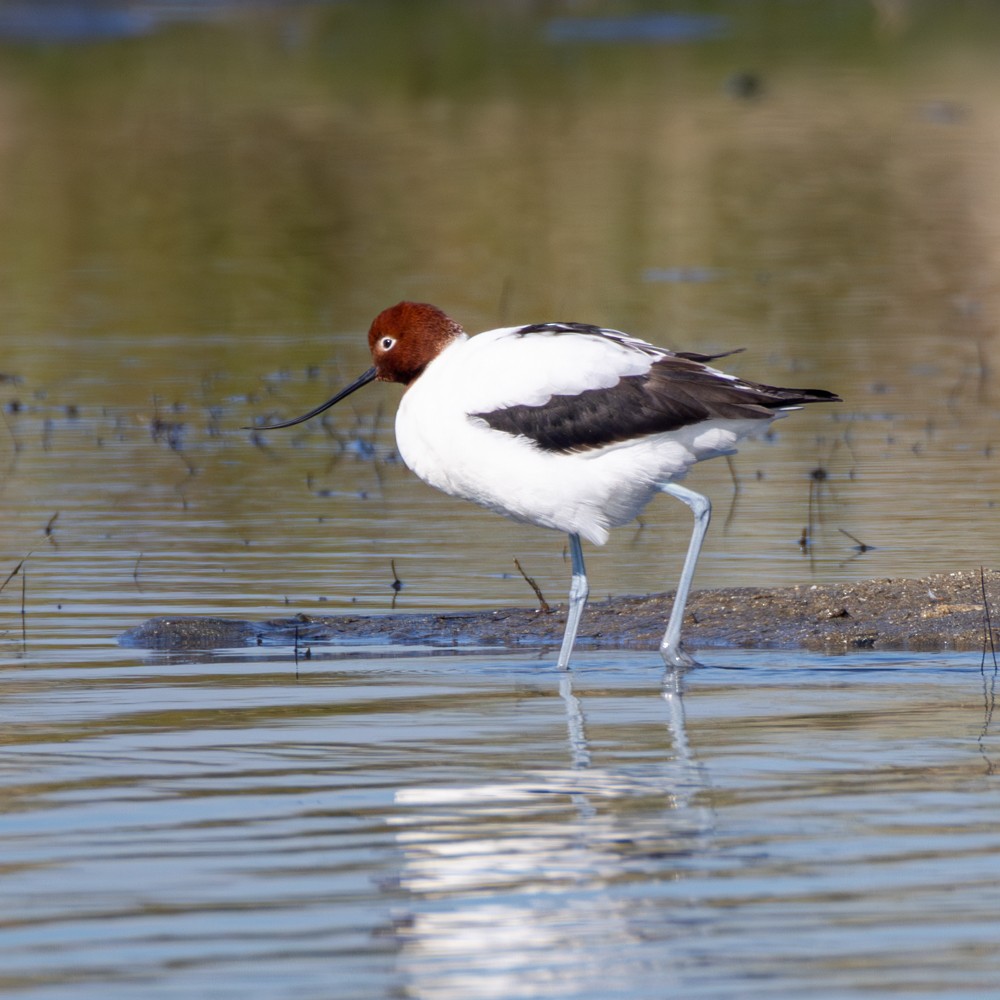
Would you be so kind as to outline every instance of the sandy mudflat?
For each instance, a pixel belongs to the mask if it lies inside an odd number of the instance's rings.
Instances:
[[[841,651],[853,649],[982,650],[988,642],[986,616],[989,612],[995,642],[1000,646],[1000,573],[990,570],[985,573],[986,602],[979,570],[937,574],[918,580],[877,579],[836,585],[804,585],[786,588],[730,588],[695,592],[689,601],[684,629],[686,648],[753,647]],[[547,612],[523,608],[463,613],[312,616],[302,615],[259,622],[194,616],[153,618],[121,635],[120,642],[129,647],[177,650],[213,649],[257,645],[346,645],[392,644],[450,646],[540,647],[559,644],[565,621],[564,605]],[[591,603],[584,614],[577,643],[579,648],[657,648],[669,612],[671,594],[642,597],[620,597]]]

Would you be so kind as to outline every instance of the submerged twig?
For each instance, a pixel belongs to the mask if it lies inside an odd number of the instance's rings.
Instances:
[[[0,585],[0,593],[16,575],[20,574],[21,578],[21,601],[20,610],[22,643],[22,649],[26,649],[26,571],[25,567],[28,559],[32,553],[30,551],[26,556],[21,559]]]
[[[742,492],[742,483],[731,455],[724,455],[729,470],[733,486],[734,495]]]
[[[728,510],[723,527],[723,531],[727,533],[736,516],[737,510],[738,502],[743,490],[742,482],[737,471],[736,466],[731,456],[727,455],[725,457],[731,478],[733,487]]]
[[[835,439],[826,451],[826,458],[820,457],[816,466],[811,469],[808,474],[809,478],[807,512],[807,523],[799,543],[803,553],[811,553],[817,527],[822,522],[822,512],[821,501],[824,491],[831,477],[830,464],[841,443],[841,439]],[[820,446],[825,444],[825,438],[820,437],[817,442]]]
[[[639,542],[640,538],[646,529],[646,523],[641,515],[636,517],[634,522],[636,527],[630,544],[635,545]],[[568,552],[564,546],[563,553],[563,558],[566,559]]]
[[[543,613],[548,614],[551,610],[535,580],[528,576],[520,564],[516,556],[513,561],[517,569],[533,591],[539,603],[539,610]]]
[[[838,528],[839,531],[854,542],[855,542],[857,551],[862,552],[873,551],[875,547],[867,544],[861,541],[854,535],[842,528]]]
[[[391,609],[394,610],[395,608],[397,597],[404,585],[402,581],[399,578],[396,569],[394,559],[390,559],[390,564],[393,576],[393,579],[390,585],[393,591],[393,595],[391,605]]]
[[[814,534],[814,527],[817,519],[816,514],[821,486],[828,478],[828,470],[823,466],[817,466],[809,472],[809,488],[807,525],[808,529],[806,536],[808,540],[807,544],[811,545]]]
[[[294,630],[294,659],[296,670],[296,680],[299,680],[298,666],[300,658],[304,660],[311,660],[312,656],[310,645],[306,645],[303,652],[300,657],[299,651],[301,642],[300,635],[300,628],[297,623]]]
[[[10,582],[22,569],[27,560],[33,552],[29,552],[26,556],[21,559],[0,585],[0,592],[2,592]]]

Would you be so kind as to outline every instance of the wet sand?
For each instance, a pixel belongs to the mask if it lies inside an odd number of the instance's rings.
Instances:
[[[986,602],[979,570],[934,575],[918,580],[878,579],[839,585],[804,585],[787,588],[730,588],[695,592],[690,596],[684,628],[685,647],[692,651],[711,648],[800,648],[813,651],[882,650],[983,650],[988,645],[987,612],[994,628],[993,641],[1000,645],[1000,572],[985,572]],[[341,645],[347,647],[376,644],[526,648],[557,647],[565,624],[565,605],[547,612],[523,608],[464,613],[312,616],[303,614],[264,622],[196,616],[156,617],[122,634],[118,642],[128,647],[167,650],[203,650],[261,645]],[[577,648],[657,648],[673,596],[660,594],[643,597],[619,597],[588,604],[577,641]]]

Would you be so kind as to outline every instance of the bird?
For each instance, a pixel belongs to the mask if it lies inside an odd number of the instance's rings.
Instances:
[[[711,515],[711,500],[679,483],[696,462],[734,453],[740,440],[763,433],[775,419],[808,403],[842,401],[836,393],[820,389],[781,388],[746,380],[713,368],[709,363],[738,351],[710,354],[668,350],[617,330],[577,322],[547,322],[494,329],[471,336],[442,310],[428,303],[403,301],[377,314],[367,334],[373,365],[325,402],[295,419],[253,427],[253,431],[281,429],[313,419],[372,381],[393,382],[404,386],[395,421],[396,448],[405,465],[423,481],[451,496],[468,500],[518,521],[567,533],[572,568],[567,617],[556,668],[567,670],[589,591],[581,540],[603,546],[611,530],[635,519],[658,492],[673,496],[691,508],[695,522],[659,652],[669,668],[697,665],[680,640],[684,610]]]

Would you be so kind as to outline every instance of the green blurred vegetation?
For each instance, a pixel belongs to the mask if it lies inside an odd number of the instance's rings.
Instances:
[[[560,315],[668,331],[668,342],[745,341],[744,327],[780,323],[768,336],[806,341],[814,324],[828,334],[847,321],[829,301],[853,297],[864,284],[910,296],[907,275],[938,273],[934,293],[962,294],[954,262],[981,258],[980,238],[968,163],[984,161],[996,140],[974,116],[998,97],[992,60],[1000,30],[999,5],[970,3],[691,3],[685,13],[727,18],[727,36],[683,43],[553,43],[545,32],[553,18],[591,18],[662,13],[659,3],[505,4],[406,0],[240,10],[211,23],[167,25],[146,37],[74,45],[6,44],[0,59],[0,337],[76,333],[87,351],[105,339],[175,334],[273,337],[295,359],[298,339],[330,331],[355,337],[375,311],[403,296],[440,301],[474,327]],[[643,275],[655,268],[709,268],[727,276],[716,282],[649,283]],[[761,94],[745,101],[726,91],[726,81],[740,71],[760,75]],[[204,346],[218,364],[243,364],[246,345]],[[918,252],[912,233],[929,232],[947,254]],[[923,103],[940,102],[941,123],[921,114]]]

